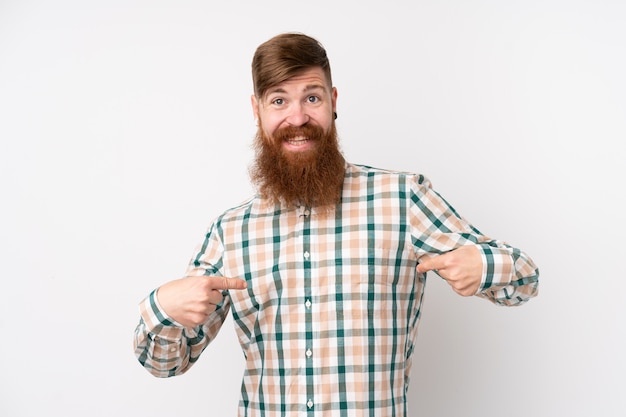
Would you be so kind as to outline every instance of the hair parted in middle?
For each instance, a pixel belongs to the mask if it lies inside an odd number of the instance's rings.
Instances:
[[[252,73],[254,93],[257,98],[262,98],[269,88],[283,82],[307,69],[314,67],[321,67],[331,87],[332,81],[330,65],[326,51],[319,41],[309,36],[294,32],[280,34],[263,43],[257,48],[252,61]]]

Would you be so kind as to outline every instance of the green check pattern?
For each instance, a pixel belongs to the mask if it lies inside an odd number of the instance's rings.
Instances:
[[[341,203],[334,210],[322,212],[306,207],[288,209],[268,204],[265,200],[254,198],[224,213],[213,222],[187,270],[187,276],[214,275],[244,278],[248,284],[247,290],[224,292],[224,301],[204,325],[194,329],[184,328],[166,315],[158,303],[155,289],[140,305],[141,319],[135,333],[135,352],[141,364],[156,377],[167,377],[185,373],[216,336],[229,311],[233,316],[239,341],[246,359],[239,408],[239,416],[406,416],[409,378],[426,277],[415,270],[420,259],[444,253],[464,245],[477,245],[482,254],[484,265],[482,283],[477,295],[500,305],[520,305],[537,294],[538,269],[527,255],[503,242],[487,238],[458,214],[431,186],[430,182],[422,175],[382,170],[360,165],[347,164]]]

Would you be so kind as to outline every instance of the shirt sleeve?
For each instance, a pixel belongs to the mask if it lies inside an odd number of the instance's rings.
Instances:
[[[230,309],[230,299],[228,291],[223,291],[224,299],[203,325],[192,328],[186,328],[167,315],[158,302],[158,289],[154,289],[140,304],[140,320],[135,330],[134,345],[135,354],[140,364],[156,377],[169,377],[182,374],[188,370],[198,359],[201,353],[217,335]],[[216,265],[221,257],[221,245],[212,228],[207,235],[197,254],[191,261],[185,276],[221,275]]]
[[[480,287],[475,295],[489,300],[495,304],[508,306],[521,305],[538,294],[538,282],[539,272],[537,267],[529,256],[519,249],[513,247],[502,241],[492,239],[484,235],[457,213],[451,205],[433,189],[429,180],[422,176],[417,176],[411,187],[411,225],[413,242],[418,259],[424,256],[432,256],[448,252],[461,246],[475,244],[480,251],[483,263],[483,271]]]

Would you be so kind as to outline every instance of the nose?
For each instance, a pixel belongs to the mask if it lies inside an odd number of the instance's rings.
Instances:
[[[286,117],[286,122],[291,126],[303,126],[308,122],[310,118],[306,112],[305,108],[299,103],[295,103],[291,106],[287,119]]]

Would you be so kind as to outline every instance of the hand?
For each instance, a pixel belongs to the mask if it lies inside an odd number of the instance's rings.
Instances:
[[[476,294],[481,283],[483,266],[480,250],[474,245],[460,247],[447,253],[430,258],[420,262],[417,267],[418,273],[423,273],[433,270],[446,280],[455,292],[463,296],[470,296]]]
[[[245,289],[247,285],[246,281],[241,279],[212,276],[192,276],[168,282],[158,289],[157,296],[159,303],[167,315],[186,327],[196,327],[206,322],[210,314],[216,310],[216,306],[223,300],[222,290],[234,289],[238,290]]]

